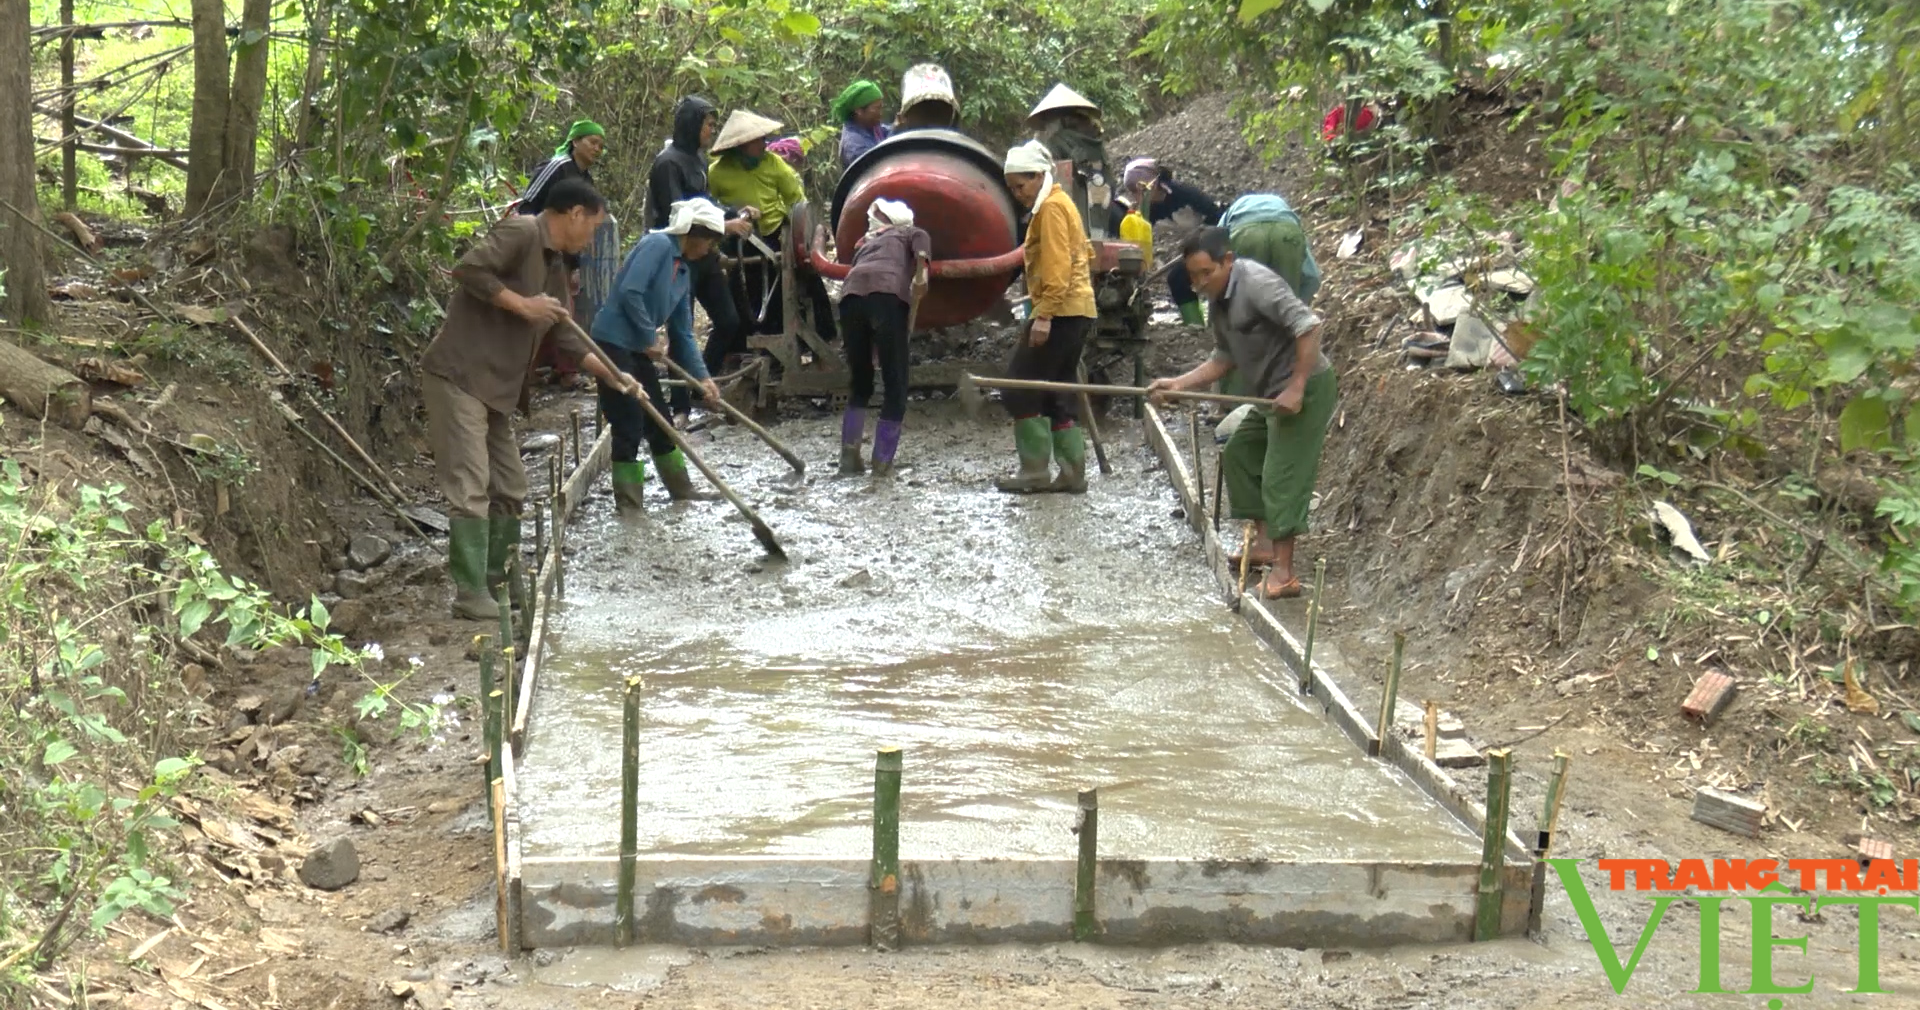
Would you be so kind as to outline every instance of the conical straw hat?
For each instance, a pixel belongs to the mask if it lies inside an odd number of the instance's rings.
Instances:
[[[729,150],[751,141],[769,136],[783,128],[781,122],[744,110],[737,110],[730,113],[710,150],[716,154]]]
[[[1098,106],[1063,83],[1058,83],[1030,112],[1028,117],[1029,123],[1034,118],[1045,112],[1064,109],[1085,109],[1097,114],[1099,110]]]

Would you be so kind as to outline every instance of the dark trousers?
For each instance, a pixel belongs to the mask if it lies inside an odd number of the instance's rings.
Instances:
[[[899,422],[905,416],[909,372],[909,306],[896,295],[878,293],[867,295],[843,296],[839,307],[841,328],[845,338],[844,350],[851,375],[850,407],[863,410],[871,399],[875,382],[874,359],[877,353],[884,394],[880,418]]]
[[[1077,382],[1079,365],[1086,340],[1093,330],[1095,319],[1088,317],[1054,317],[1047,342],[1039,347],[1032,346],[1029,336],[1024,332],[1009,364],[1008,373],[1009,378],[1061,382]],[[1048,417],[1056,429],[1067,426],[1077,420],[1077,394],[1008,389],[1003,392],[1003,402],[1015,419],[1043,415]]]
[[[638,448],[643,440],[647,445],[650,455],[659,456],[672,451],[676,447],[668,435],[657,426],[643,408],[629,396],[611,389],[600,382],[598,393],[599,406],[612,430],[611,455],[612,462],[632,462],[638,459]],[[666,402],[655,363],[642,354],[596,340],[596,345],[615,366],[638,379],[656,408]]]

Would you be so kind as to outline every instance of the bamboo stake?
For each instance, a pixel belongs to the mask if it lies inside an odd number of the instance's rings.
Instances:
[[[623,716],[622,767],[621,778],[621,838],[615,916],[616,943],[623,948],[634,941],[637,840],[637,795],[639,771],[639,734],[641,677],[627,677]]]
[[[544,565],[547,554],[546,547],[546,505],[536,505],[534,511],[535,550],[536,564],[534,575],[536,586],[541,565]]]
[[[570,417],[572,437],[572,456],[574,469],[578,470],[583,463],[582,456],[582,420],[580,410],[576,407],[570,410]]]
[[[1424,725],[1425,733],[1424,752],[1426,759],[1430,762],[1435,761],[1437,749],[1438,708],[1436,700],[1428,699],[1425,703],[1425,716]]]
[[[473,642],[479,653],[480,676],[481,724],[483,731],[483,761],[484,781],[489,784],[496,777],[495,768],[496,763],[494,731],[489,702],[494,688],[494,654],[491,635],[480,634],[475,636]],[[489,792],[489,806],[491,801]]]
[[[1386,743],[1392,731],[1402,666],[1405,643],[1405,632],[1396,632],[1391,666],[1384,685],[1380,713],[1376,723],[1376,739],[1370,747],[1371,754],[1378,756],[1384,753]]]
[[[514,627],[512,621],[510,596],[504,581],[493,588],[493,595],[497,606],[500,641],[502,649],[510,649],[516,640]],[[507,669],[511,669],[510,663]]]
[[[507,857],[504,806],[505,798],[503,778],[495,778],[490,781],[489,795],[492,811],[493,844],[496,879],[496,931],[500,948],[503,953],[511,953],[512,931],[509,912],[507,877]]]
[[[1326,562],[1324,557],[1317,560],[1313,597],[1309,604],[1308,621],[1302,651],[1301,687],[1303,693],[1309,692],[1312,684],[1312,658],[1323,593]]]
[[[548,457],[549,505],[552,512],[552,533],[553,543],[552,558],[555,568],[553,585],[556,597],[564,597],[564,533],[567,509],[562,493],[558,472],[557,454]]]
[[[1511,781],[1511,750],[1497,747],[1487,753],[1489,765],[1488,792],[1474,936],[1476,942],[1496,939],[1501,930],[1504,893],[1503,876]]]
[[[805,474],[805,462],[801,457],[764,427],[756,422],[747,414],[723,398],[717,402],[720,410],[735,421],[748,429],[779,454],[797,473]],[[688,389],[698,388],[698,382],[682,367],[669,358],[664,360],[672,374],[678,376]]]
[[[1074,899],[1073,935],[1076,941],[1090,941],[1099,931],[1095,899],[1096,869],[1098,846],[1098,788],[1078,792],[1078,855]]]
[[[1544,860],[1550,854],[1564,795],[1564,790],[1570,766],[1570,756],[1561,750],[1556,750],[1553,755],[1549,782],[1541,822],[1538,833],[1538,858]]]
[[[1201,451],[1199,414],[1197,410],[1189,413],[1191,450],[1194,460],[1194,480],[1197,509],[1202,516],[1206,511],[1206,493],[1204,477],[1205,463]]]
[[[873,839],[869,886],[870,890],[869,924],[871,945],[883,951],[899,950],[901,940],[899,906],[899,850],[900,796],[903,762],[901,751],[896,747],[886,747],[877,752],[875,761]]]
[[[1250,570],[1250,551],[1254,530],[1253,524],[1249,521],[1244,528],[1238,582],[1236,593],[1229,608],[1237,613],[1241,604]]]
[[[501,716],[503,745],[511,743],[511,728],[512,716],[515,710],[515,697],[517,693],[517,680],[514,674],[516,667],[516,648],[510,645],[501,651],[502,658],[501,675],[499,679],[499,689],[502,696],[502,712]]]
[[[1219,529],[1222,511],[1224,470],[1224,460],[1223,455],[1216,458],[1213,492],[1212,526],[1216,533]]]

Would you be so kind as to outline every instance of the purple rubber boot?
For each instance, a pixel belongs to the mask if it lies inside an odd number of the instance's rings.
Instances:
[[[865,409],[857,407],[849,407],[843,416],[841,445],[838,472],[842,475],[855,475],[865,472],[865,466],[861,459],[860,449],[865,427]]]
[[[902,421],[883,419],[877,423],[872,460],[872,473],[877,478],[892,477],[894,470],[893,460],[897,450],[902,429]]]

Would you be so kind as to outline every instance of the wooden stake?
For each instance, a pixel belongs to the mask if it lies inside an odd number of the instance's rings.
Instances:
[[[480,718],[483,731],[483,782],[491,784],[496,775],[496,742],[493,736],[493,723],[489,700],[494,690],[494,653],[491,636],[483,634],[474,636],[474,643],[479,655],[480,677],[480,698],[482,710]],[[487,794],[491,805],[490,785]]]
[[[504,953],[512,953],[513,932],[510,919],[507,880],[507,854],[504,809],[505,794],[503,778],[493,778],[489,784],[489,795],[492,812],[493,843],[496,878],[496,929],[500,950]]]
[[[582,434],[582,420],[580,410],[576,407],[571,410],[570,415],[572,438],[572,457],[574,470],[578,470],[583,465],[582,454],[583,439]]]
[[[1220,526],[1223,499],[1224,459],[1217,456],[1214,474],[1212,519],[1212,527],[1217,532]]]
[[[502,739],[507,742],[511,741],[511,728],[517,690],[516,665],[516,648],[510,645],[501,651],[502,663],[499,689],[502,696]]]
[[[616,944],[623,948],[634,941],[637,840],[637,794],[639,771],[639,734],[641,677],[627,677],[623,719],[620,849],[615,915]]]
[[[1425,713],[1424,724],[1425,739],[1424,744],[1424,752],[1426,759],[1430,762],[1435,760],[1437,749],[1438,713],[1437,702],[1432,699],[1427,699],[1424,704]]]
[[[1549,857],[1557,827],[1557,822],[1564,796],[1564,790],[1570,766],[1570,756],[1560,749],[1553,753],[1552,764],[1537,840],[1537,858],[1543,860]]]
[[[1078,792],[1078,823],[1075,830],[1078,836],[1078,856],[1074,898],[1073,936],[1076,941],[1090,941],[1099,931],[1095,899],[1096,869],[1098,846],[1098,788]]]
[[[1571,759],[1564,751],[1555,750],[1542,814],[1536,837],[1532,882],[1526,931],[1530,937],[1537,937],[1542,933],[1546,882],[1547,860],[1551,851],[1564,792],[1564,787]]]
[[[1476,942],[1497,939],[1501,928],[1504,896],[1503,875],[1511,780],[1511,751],[1503,747],[1488,751],[1488,792],[1474,936]]]
[[[1402,666],[1405,643],[1405,632],[1396,632],[1391,666],[1384,685],[1380,713],[1376,723],[1376,739],[1370,749],[1376,757],[1384,753],[1386,743],[1392,731]]]
[[[1206,493],[1204,477],[1205,462],[1201,452],[1199,411],[1189,411],[1191,449],[1194,460],[1194,479],[1197,510],[1202,516],[1206,511]]]
[[[881,748],[876,754],[874,788],[873,846],[870,873],[870,944],[884,951],[898,950],[900,944],[899,891],[899,846],[900,796],[903,762],[900,748]]]
[[[1325,557],[1317,559],[1313,596],[1309,603],[1308,621],[1302,651],[1301,689],[1303,693],[1309,693],[1312,685],[1312,659],[1324,588],[1324,579],[1326,568]]]
[[[511,611],[510,596],[506,583],[504,581],[493,589],[493,595],[497,605],[500,641],[502,649],[510,649],[516,640]],[[511,670],[510,662],[507,669]]]
[[[1243,535],[1240,566],[1236,593],[1231,605],[1230,609],[1237,611],[1245,594],[1245,589],[1250,570],[1250,550],[1254,532],[1254,524],[1250,521],[1246,524]]]
[[[534,509],[535,559],[534,582],[537,588],[540,567],[546,563],[547,552],[546,547],[546,506],[536,505]]]

